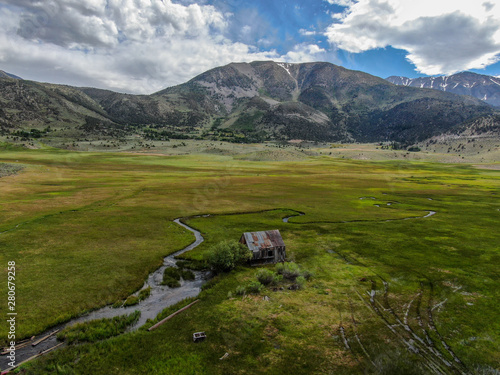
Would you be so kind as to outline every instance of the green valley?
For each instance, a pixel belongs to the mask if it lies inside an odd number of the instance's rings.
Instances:
[[[185,155],[150,153],[73,152],[45,147],[34,151],[3,146],[0,152],[0,183],[0,253],[2,281],[7,279],[7,261],[16,262],[17,338],[29,337],[84,313],[120,301],[141,288],[148,274],[160,266],[164,257],[194,242],[194,235],[172,221],[177,218],[201,232],[206,241],[181,257],[201,264],[209,247],[225,240],[238,240],[243,232],[279,229],[287,247],[287,258],[313,275],[300,290],[265,286],[259,293],[235,292],[255,281],[260,267],[245,266],[213,277],[202,287],[199,302],[150,333],[146,329],[152,322],[133,332],[89,343],[67,345],[21,366],[17,371],[23,374],[282,374],[284,370],[292,374],[365,373],[397,374],[456,373],[493,374],[500,365],[500,314],[498,289],[500,190],[498,163],[437,163],[432,152],[418,160],[386,157],[395,152],[361,145],[341,156],[335,153],[342,148],[300,150],[247,145],[233,146],[241,152],[215,151],[216,146]],[[157,320],[194,301],[193,297],[167,309]],[[192,333],[206,331],[207,340],[193,344]],[[356,160],[353,153],[365,153],[371,160]],[[0,294],[7,295],[6,283],[2,283]]]

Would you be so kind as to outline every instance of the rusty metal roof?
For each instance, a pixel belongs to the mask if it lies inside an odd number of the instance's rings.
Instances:
[[[260,249],[265,249],[277,247],[284,247],[285,245],[281,236],[279,230],[268,230],[270,231],[250,232],[246,232],[243,234],[246,243],[250,250],[257,253]]]

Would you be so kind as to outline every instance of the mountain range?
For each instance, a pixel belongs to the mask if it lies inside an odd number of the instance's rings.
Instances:
[[[500,78],[486,75],[482,75],[470,72],[462,72],[451,76],[424,77],[412,79],[407,77],[395,76],[388,77],[387,80],[393,84],[412,87],[426,88],[435,89],[456,94],[472,96],[494,106],[500,107]]]
[[[296,64],[262,61],[249,63],[234,63],[207,71],[185,83],[148,95],[134,95],[93,88],[82,88],[0,77],[0,135],[24,137],[58,137],[62,139],[101,138],[122,138],[129,135],[137,135],[146,139],[200,138],[244,142],[299,139],[316,141],[369,142],[394,141],[409,145],[449,131],[482,117],[495,115],[496,109],[476,98],[431,89],[393,84],[384,79],[324,62]]]

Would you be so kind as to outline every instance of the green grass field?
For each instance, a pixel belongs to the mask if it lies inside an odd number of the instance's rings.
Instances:
[[[255,279],[257,268],[242,268],[214,278],[200,295],[200,302],[151,333],[144,330],[95,343],[66,347],[23,366],[22,374],[103,374],[295,374],[362,373],[405,374],[434,372],[491,374],[500,366],[499,248],[500,190],[500,170],[477,169],[467,164],[441,164],[418,161],[379,161],[345,160],[323,155],[292,161],[258,161],[226,155],[206,154],[168,156],[118,153],[82,153],[53,150],[0,149],[0,162],[24,166],[20,172],[0,178],[0,261],[5,265],[0,272],[0,279],[7,279],[7,261],[16,261],[18,337],[27,337],[91,309],[122,300],[142,286],[146,276],[160,265],[164,256],[182,248],[194,240],[191,234],[171,221],[179,216],[203,233],[206,241],[183,257],[200,260],[210,246],[226,239],[238,240],[242,232],[279,228],[287,247],[287,257],[315,274],[304,289],[298,291],[265,289],[258,295],[235,296],[235,289]],[[207,332],[206,341],[193,345],[191,335],[198,330]],[[306,214],[284,223],[281,218],[297,214],[297,210]],[[0,294],[7,296],[6,283],[1,283]],[[7,325],[1,325],[1,338],[5,337]],[[0,312],[5,316],[7,305],[2,303]],[[431,210],[437,214],[423,219]],[[203,213],[211,216],[193,218]]]

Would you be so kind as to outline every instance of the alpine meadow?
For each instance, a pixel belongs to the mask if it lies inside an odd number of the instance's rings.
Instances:
[[[208,248],[226,239],[237,240],[244,231],[279,229],[287,246],[287,259],[312,273],[304,288],[296,290],[266,286],[257,293],[235,293],[255,280],[260,267],[239,266],[232,272],[215,275],[202,288],[197,304],[149,333],[150,322],[130,333],[91,343],[72,343],[21,367],[21,373],[104,373],[281,373],[285,367],[294,373],[427,373],[431,370],[449,373],[486,373],[498,366],[499,321],[498,296],[498,218],[500,214],[498,170],[478,168],[468,164],[443,164],[421,161],[369,161],[310,155],[299,161],[256,161],[234,156],[203,154],[173,156],[145,154],[72,152],[52,149],[27,150],[3,146],[2,155],[5,170],[23,169],[0,179],[2,211],[2,262],[14,259],[17,267],[18,336],[28,338],[81,314],[124,299],[142,287],[148,274],[162,264],[163,257],[193,242],[193,235],[172,221],[178,217],[201,232],[206,241],[181,257],[189,261],[203,261]],[[202,330],[208,335],[205,342],[193,345],[190,334]],[[193,297],[167,309],[156,320],[189,303]],[[274,271],[275,265],[263,266]]]

